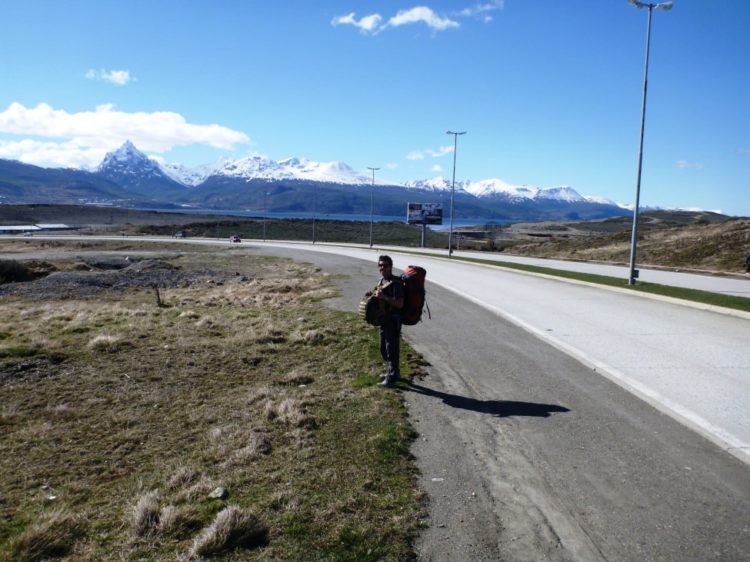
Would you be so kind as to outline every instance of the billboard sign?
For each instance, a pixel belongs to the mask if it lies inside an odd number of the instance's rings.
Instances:
[[[407,203],[407,224],[435,224],[440,225],[443,221],[443,208],[441,203]]]

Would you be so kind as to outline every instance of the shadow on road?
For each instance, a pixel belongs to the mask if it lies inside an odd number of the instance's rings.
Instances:
[[[438,391],[409,382],[399,387],[402,389],[441,399],[447,405],[452,407],[500,417],[525,416],[530,417],[550,417],[552,413],[561,412],[569,412],[569,409],[558,405],[543,404],[515,401],[493,400],[480,400]]]

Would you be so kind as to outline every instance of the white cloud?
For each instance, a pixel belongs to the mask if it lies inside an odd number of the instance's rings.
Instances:
[[[397,163],[388,163],[384,166],[388,169],[391,170],[397,169],[399,167]]]
[[[443,172],[443,168],[441,165],[435,164],[431,169],[432,172],[440,173]]]
[[[489,12],[502,9],[504,8],[504,0],[496,0],[486,3],[478,3],[470,7],[465,8],[456,13],[457,16],[462,17],[480,17],[485,23],[493,20],[489,14]]]
[[[354,12],[342,16],[334,17],[330,24],[335,25],[351,25],[358,28],[362,33],[375,35],[388,28],[392,28],[414,24],[423,24],[436,32],[458,27],[460,23],[448,17],[438,15],[432,8],[425,6],[416,6],[411,8],[400,10],[381,25],[384,18],[381,14],[375,13],[357,19]],[[454,17],[479,19],[486,23],[492,21],[491,12],[504,9],[504,0],[491,0],[487,2],[480,2],[453,13]]]
[[[141,112],[129,113],[116,110],[112,104],[99,105],[95,110],[73,113],[56,109],[44,102],[30,109],[15,101],[4,111],[0,112],[0,133],[23,136],[28,137],[20,140],[0,140],[0,156],[30,163],[60,166],[96,166],[107,152],[117,148],[126,140],[130,140],[140,149],[146,152],[164,153],[176,146],[200,144],[222,149],[232,149],[235,145],[251,142],[246,134],[216,124],[200,125],[188,123],[182,115],[171,112]]]
[[[378,14],[373,14],[365,16],[358,20],[355,18],[355,14],[353,12],[347,15],[334,18],[331,23],[335,26],[338,25],[352,25],[360,29],[361,33],[373,33],[377,32],[379,24],[383,17]]]
[[[106,150],[83,146],[71,141],[62,143],[38,141],[30,139],[25,139],[20,141],[10,141],[0,140],[0,158],[18,160],[28,164],[44,166],[79,168],[90,168],[99,164],[106,154]]]
[[[745,156],[750,156],[750,148],[741,148],[737,150],[739,154]]]
[[[390,18],[384,27],[395,27],[417,23],[423,23],[435,31],[441,31],[455,27],[459,27],[459,23],[448,18],[444,18],[437,15],[431,8],[423,6],[419,6],[406,10],[401,10],[394,16]]]
[[[437,150],[430,149],[416,150],[411,152],[406,155],[406,160],[422,160],[429,156],[433,158],[438,158],[453,153],[454,148],[452,145],[440,146]]]
[[[701,163],[695,163],[684,160],[680,160],[675,163],[675,167],[679,169],[686,169],[699,170],[704,168],[704,165]]]
[[[376,13],[365,16],[357,20],[355,12],[342,16],[334,17],[331,24],[335,26],[340,25],[351,25],[357,27],[363,33],[376,34],[388,28],[421,23],[426,25],[434,31],[443,31],[450,28],[459,27],[459,23],[446,17],[441,17],[430,8],[425,6],[419,6],[404,10],[399,10],[396,15],[391,17],[382,26],[383,16]]]
[[[131,76],[129,70],[99,70],[89,69],[84,76],[88,79],[95,80],[100,80],[112,83],[120,86],[128,84],[132,80],[137,80]]]

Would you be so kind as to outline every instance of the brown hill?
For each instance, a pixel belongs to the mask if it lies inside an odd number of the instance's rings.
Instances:
[[[750,252],[750,219],[730,217],[710,212],[660,211],[642,214],[639,223],[639,237],[637,247],[637,261],[639,265],[736,273],[744,272],[744,256]],[[632,218],[616,218],[602,221],[591,221],[540,223],[519,223],[505,227],[493,233],[492,245],[512,255],[620,263],[628,263],[630,258]]]

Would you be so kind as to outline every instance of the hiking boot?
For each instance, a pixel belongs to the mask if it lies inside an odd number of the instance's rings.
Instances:
[[[400,380],[396,377],[387,376],[378,384],[381,386],[387,388],[391,388],[395,386],[397,381]]]

